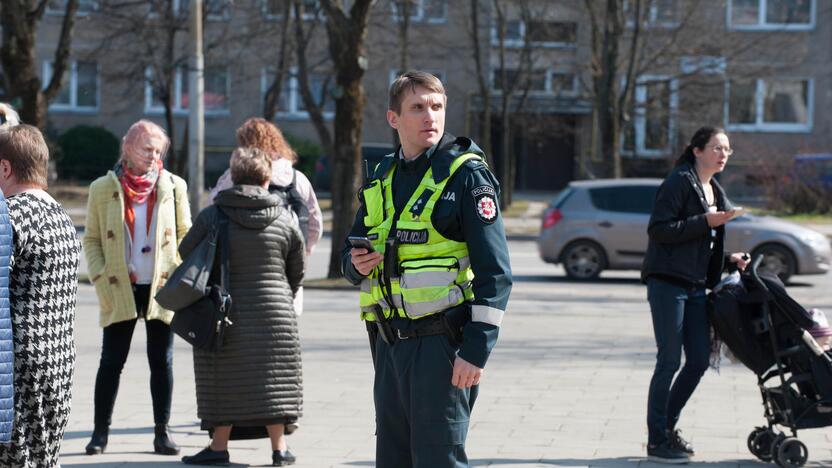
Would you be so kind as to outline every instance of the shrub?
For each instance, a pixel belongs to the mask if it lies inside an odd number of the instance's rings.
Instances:
[[[312,181],[315,173],[315,165],[322,152],[321,147],[315,142],[301,138],[296,137],[288,133],[284,133],[285,138],[298,155],[298,160],[294,168],[302,172]]]
[[[62,155],[57,162],[57,169],[60,178],[89,181],[105,174],[107,170],[111,169],[118,159],[120,143],[118,138],[104,127],[82,125],[71,128],[60,136],[58,140]]]

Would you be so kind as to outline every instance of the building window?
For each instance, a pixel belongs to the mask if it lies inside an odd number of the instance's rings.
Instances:
[[[573,22],[553,21],[533,21],[525,22],[521,20],[508,20],[504,23],[506,28],[504,41],[505,47],[522,47],[527,40],[533,47],[575,47],[577,40],[577,23]],[[498,25],[492,26],[492,45],[499,45]]]
[[[727,84],[726,114],[727,120],[727,127],[733,130],[771,132],[807,132],[812,130],[813,98],[813,81],[809,79],[761,79],[745,81],[733,80]]]
[[[570,96],[576,94],[576,74],[569,72],[565,72],[542,69],[533,70],[529,75],[527,72],[522,73],[517,69],[506,69],[506,80],[509,87],[518,80],[524,80],[517,84],[515,90],[517,92],[525,91],[527,85],[528,91],[538,94],[552,94],[562,96]],[[504,88],[502,81],[502,73],[501,69],[494,69],[492,75],[492,89],[498,92],[502,92]]]
[[[78,5],[76,13],[77,16],[84,16],[99,10],[99,2],[96,0],[78,0]],[[54,15],[62,15],[65,13],[66,9],[67,0],[49,0],[47,7],[47,14]]]
[[[666,28],[671,28],[679,26],[679,0],[649,0],[643,5],[644,25],[649,27]],[[633,13],[633,2],[639,0],[627,0],[624,4],[624,10],[627,15],[628,21],[628,25],[632,26],[634,22]]]
[[[287,6],[289,7],[290,15],[294,15],[294,8],[292,0],[262,0],[262,10],[266,20],[274,21],[282,19]],[[301,0],[303,7],[303,19],[307,21],[322,18],[323,13],[318,0]]]
[[[230,5],[232,0],[203,0],[203,13],[208,21],[225,21],[230,20]],[[175,12],[180,15],[188,15],[190,10],[190,4],[189,0],[173,0],[173,8]],[[156,7],[159,9],[164,9],[163,4]]]
[[[410,18],[410,22],[445,23],[447,16],[447,0],[391,0],[392,17],[397,21],[402,21],[402,12],[404,3],[409,4]]]
[[[80,112],[96,112],[99,108],[99,78],[97,62],[72,61],[63,77],[61,89],[50,105],[50,110]],[[52,76],[52,62],[46,61],[43,66],[44,86],[47,86]]]
[[[740,30],[809,30],[814,28],[816,12],[816,0],[729,0],[727,12],[728,28]]]
[[[659,76],[647,76],[639,79],[634,90],[633,101],[633,114],[630,125],[625,128],[623,133],[622,152],[628,155],[635,156],[660,157],[664,156],[672,149],[676,123],[676,110],[678,106],[678,80]]]
[[[229,110],[230,80],[227,68],[221,67],[206,67],[204,74],[204,87],[203,102],[206,115],[226,115]],[[172,109],[174,113],[186,113],[189,105],[189,94],[188,90],[189,78],[186,68],[181,67],[176,70],[173,82],[172,97]],[[164,105],[161,99],[161,94],[157,83],[153,78],[152,70],[148,68],[146,74],[147,79],[145,87],[145,113],[164,113]]]
[[[277,117],[292,119],[308,119],[309,115],[302,97],[296,69],[292,68],[284,79],[278,103]],[[323,73],[308,73],[311,94],[321,109],[324,118],[329,119],[334,118],[335,108],[335,102],[331,95],[334,87],[334,77]],[[274,70],[264,69],[262,74],[261,85],[261,94],[265,96],[266,91],[274,79]]]

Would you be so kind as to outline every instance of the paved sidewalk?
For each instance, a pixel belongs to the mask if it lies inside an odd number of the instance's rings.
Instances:
[[[512,244],[512,257],[517,283],[497,347],[487,367],[467,446],[474,466],[513,467],[583,466],[604,467],[652,466],[644,460],[646,394],[655,350],[644,290],[633,273],[611,273],[599,282],[587,284],[566,283],[550,267],[537,261],[532,242]],[[350,467],[373,466],[374,452],[371,363],[362,324],[355,317],[356,291],[307,290],[301,325],[304,369],[305,411],[299,431],[288,440],[299,459],[298,467]],[[92,427],[92,392],[100,345],[96,303],[92,286],[80,285],[77,327],[78,358],[72,416],[63,450],[62,463],[64,467],[149,467],[182,466],[177,458],[152,455],[152,416],[143,330],[137,329],[116,405],[113,430],[107,454],[90,458],[82,453]],[[719,374],[709,371],[683,416],[681,426],[699,450],[694,466],[723,467],[756,467],[771,466],[754,461],[745,446],[748,432],[762,421],[762,409],[754,375],[741,366],[727,365]],[[177,338],[175,357],[176,386],[171,424],[176,441],[183,446],[183,454],[193,454],[207,444],[207,436],[198,429],[190,348]],[[238,465],[263,466],[271,460],[267,439],[231,443],[231,459]],[[821,285],[828,286],[829,276],[810,278],[790,290],[802,303],[832,311],[832,299]],[[814,466],[832,466],[832,429],[801,432]],[[316,251],[314,270],[320,272],[327,250]]]

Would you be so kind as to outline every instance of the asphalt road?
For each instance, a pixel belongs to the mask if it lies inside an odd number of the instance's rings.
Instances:
[[[486,368],[469,435],[468,452],[474,466],[517,467],[556,466],[650,466],[644,459],[646,397],[655,351],[644,287],[638,281],[637,272],[612,272],[591,283],[567,282],[560,269],[540,262],[533,242],[510,242],[511,258],[516,282],[499,341]],[[304,367],[305,408],[299,431],[288,440],[298,458],[298,467],[373,466],[372,370],[363,327],[356,317],[357,292],[349,290],[306,290],[304,315],[300,319]],[[80,286],[77,331],[78,358],[72,416],[62,453],[62,466],[126,466],[149,467],[180,466],[178,458],[152,455],[152,415],[142,327],[137,328],[116,407],[108,453],[90,458],[82,453],[92,427],[92,389],[101,342],[96,299],[91,286]],[[722,467],[762,467],[745,448],[748,432],[764,421],[755,376],[741,365],[724,364],[720,372],[709,371],[685,411],[680,426],[698,449],[695,466]],[[171,426],[184,454],[193,454],[208,442],[196,418],[191,351],[183,341],[177,339],[175,359],[176,386]],[[817,277],[798,277],[788,291],[805,306],[826,309],[832,317],[832,275]],[[832,466],[832,428],[801,432],[800,437],[808,446],[813,466]],[[232,462],[264,466],[271,458],[267,440],[231,443]],[[308,277],[323,277],[329,252],[325,244],[313,256]]]

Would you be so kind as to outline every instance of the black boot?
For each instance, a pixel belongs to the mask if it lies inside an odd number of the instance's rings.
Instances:
[[[108,428],[95,428],[92,434],[90,442],[86,445],[86,454],[89,455],[101,454],[105,451],[108,441]]]
[[[193,456],[186,456],[182,457],[182,461],[184,464],[201,465],[226,466],[230,464],[229,453],[227,450],[221,451],[214,451],[209,448],[211,447],[207,447]]]
[[[168,426],[165,424],[157,424],[155,427],[155,435],[153,443],[154,447],[154,452],[163,455],[179,455],[180,449],[170,438],[168,432]]]
[[[285,466],[294,464],[296,462],[296,458],[288,449],[283,451],[277,450],[273,450],[272,466]]]

